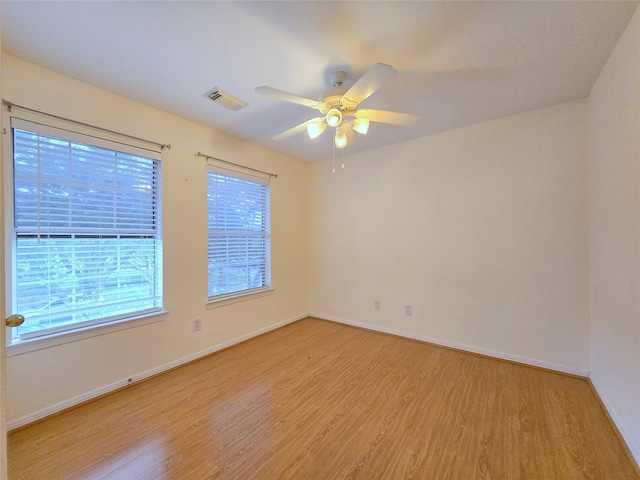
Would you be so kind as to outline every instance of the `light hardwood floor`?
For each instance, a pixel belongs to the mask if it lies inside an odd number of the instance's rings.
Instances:
[[[586,380],[314,319],[306,319],[9,434],[9,480],[46,479],[196,479],[480,479],[605,479],[630,480],[640,476]]]

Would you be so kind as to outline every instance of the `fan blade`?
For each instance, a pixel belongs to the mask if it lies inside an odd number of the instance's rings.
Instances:
[[[343,105],[349,106],[349,109],[354,109],[357,105],[376,91],[387,81],[398,73],[394,68],[389,65],[377,63],[359,78],[356,82],[343,96]]]
[[[371,121],[375,122],[399,125],[408,126],[415,124],[418,121],[419,117],[415,115],[381,110],[361,109],[355,112],[354,115],[357,118],[369,119]]]
[[[272,137],[272,139],[277,141],[285,139],[293,135],[303,131],[307,129],[307,125],[316,122],[322,122],[325,117],[316,117],[301,123],[283,132]]]
[[[279,99],[299,104],[316,109],[320,109],[322,102],[294,94],[268,86],[262,86],[254,88],[255,93],[266,95]]]

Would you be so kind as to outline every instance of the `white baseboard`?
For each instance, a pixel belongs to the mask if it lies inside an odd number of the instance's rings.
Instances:
[[[639,466],[640,466],[640,446],[626,428],[624,422],[622,422],[613,404],[608,397],[604,393],[605,391],[597,376],[591,375],[590,380],[600,399],[610,417],[627,446],[629,450]]]
[[[269,326],[249,333],[171,362],[137,374],[130,377],[71,398],[66,400],[7,422],[7,428],[9,431],[36,421],[74,406],[111,392],[126,386],[172,369],[255,337],[307,317],[308,313],[304,313]]]
[[[575,368],[534,359],[504,353],[457,343],[442,340],[404,331],[397,330],[366,323],[357,322],[333,316],[313,312],[309,312],[309,316],[379,332],[390,334],[450,348],[513,362],[570,374],[585,377],[589,377],[589,372]]]

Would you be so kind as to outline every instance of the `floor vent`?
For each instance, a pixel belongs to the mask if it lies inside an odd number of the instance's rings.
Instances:
[[[237,111],[247,106],[248,104],[218,87],[215,87],[210,90],[204,94],[204,97],[208,98],[216,103],[234,111]]]

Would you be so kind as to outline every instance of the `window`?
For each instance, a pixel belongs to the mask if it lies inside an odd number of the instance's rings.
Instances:
[[[209,165],[207,172],[208,186],[208,296],[210,301],[266,290],[270,288],[270,258],[269,185],[268,180],[238,173],[226,173]]]
[[[13,342],[131,318],[162,310],[162,273],[159,153],[22,120],[12,118],[13,146],[13,207],[11,294],[13,311],[21,313],[27,319],[21,327],[11,329]]]

